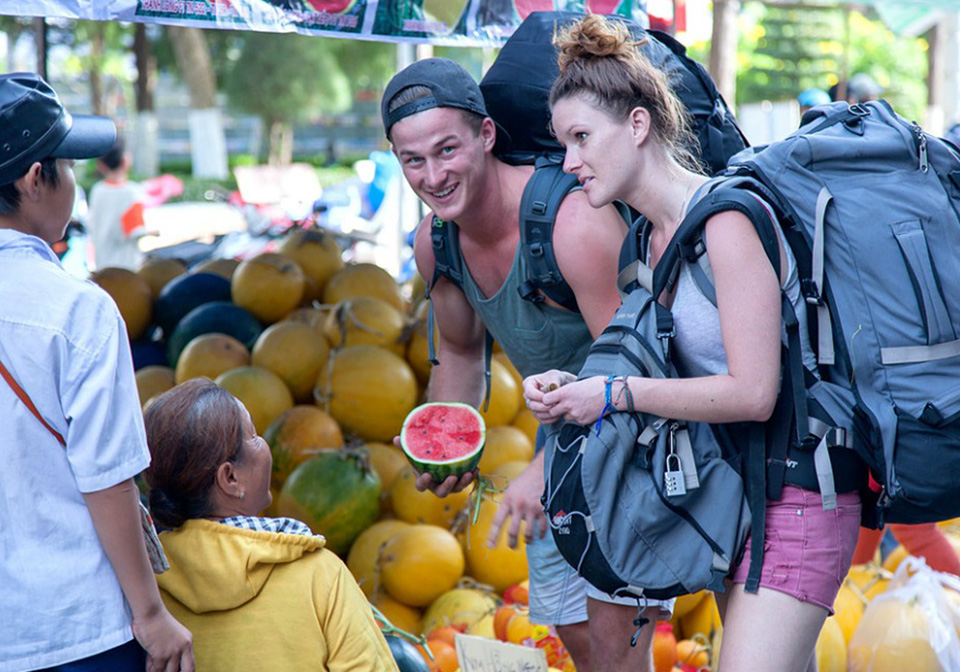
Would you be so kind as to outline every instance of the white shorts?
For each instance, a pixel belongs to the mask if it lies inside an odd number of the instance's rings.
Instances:
[[[604,602],[637,608],[639,599],[631,597],[614,597],[597,589],[576,573],[575,569],[565,561],[554,542],[552,534],[548,531],[544,537],[526,545],[529,571],[529,613],[531,622],[543,625],[567,625],[588,621],[587,597]],[[675,599],[660,600],[646,599],[647,608],[660,606],[659,620],[671,619]]]

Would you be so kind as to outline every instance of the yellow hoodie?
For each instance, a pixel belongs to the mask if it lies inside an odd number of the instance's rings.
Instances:
[[[160,535],[171,569],[157,577],[163,600],[175,618],[193,633],[197,672],[315,672],[319,670],[367,672],[398,671],[382,633],[377,626],[368,603],[349,571],[334,553],[324,550],[324,538],[241,529],[208,520],[190,520],[177,530]]]

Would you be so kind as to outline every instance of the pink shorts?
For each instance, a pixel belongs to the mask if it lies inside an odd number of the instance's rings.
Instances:
[[[781,501],[767,501],[764,552],[760,585],[792,596],[801,601],[818,605],[833,613],[832,605],[849,568],[859,535],[861,506],[858,492],[838,494],[836,510],[824,511],[819,493],[785,485]],[[733,583],[745,584],[749,568],[751,543],[748,539],[742,563],[732,572]]]

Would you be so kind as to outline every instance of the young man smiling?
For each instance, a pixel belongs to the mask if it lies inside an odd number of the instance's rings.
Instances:
[[[447,59],[431,58],[413,64],[391,79],[380,105],[385,131],[401,164],[405,179],[431,211],[421,223],[415,236],[415,256],[420,274],[429,283],[433,278],[435,261],[430,232],[433,218],[457,224],[459,249],[448,251],[462,259],[463,289],[442,276],[430,291],[439,331],[438,365],[433,368],[428,393],[430,401],[457,401],[478,406],[484,395],[484,335],[488,329],[523,376],[554,368],[578,372],[594,338],[605,328],[620,302],[616,286],[619,250],[628,228],[613,206],[594,210],[579,191],[570,192],[559,209],[552,236],[559,269],[575,294],[581,313],[566,310],[548,299],[538,303],[523,300],[517,290],[527,271],[519,246],[520,200],[534,167],[508,165],[493,155],[498,129],[488,114],[478,85],[462,67]],[[644,628],[636,649],[630,646],[637,610],[637,601],[609,598],[591,587],[562,559],[549,533],[540,500],[544,485],[543,454],[539,451],[530,466],[507,487],[487,543],[494,543],[506,524],[509,545],[515,546],[523,523],[530,571],[530,612],[532,621],[556,626],[579,671],[652,670],[651,644],[653,628]],[[417,485],[442,497],[468,486],[475,474],[434,484],[428,474],[421,474]],[[649,602],[646,616],[654,620],[673,605]]]

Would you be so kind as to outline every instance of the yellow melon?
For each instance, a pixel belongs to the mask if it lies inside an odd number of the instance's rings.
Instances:
[[[147,283],[151,290],[152,295],[155,300],[162,289],[173,279],[187,272],[187,267],[185,263],[179,260],[162,257],[151,257],[145,260],[137,272]]]
[[[241,401],[250,413],[254,426],[258,432],[263,432],[275,419],[294,405],[293,397],[284,382],[272,372],[257,366],[246,366],[233,369],[221,375],[214,381]]]
[[[680,621],[680,630],[684,638],[692,639],[699,633],[711,639],[714,633],[723,628],[714,592],[707,591],[705,596],[689,611],[683,615]]]
[[[931,630],[929,618],[922,603],[914,600],[907,602],[896,599],[880,599],[870,603],[848,647],[848,672],[941,672],[944,668],[940,665],[938,657],[931,644]]]
[[[110,295],[116,304],[123,319],[130,339],[135,340],[144,335],[151,321],[153,296],[152,291],[146,280],[133,271],[121,268],[107,267],[94,272],[90,278]]]
[[[834,617],[843,634],[845,643],[849,643],[863,615],[865,608],[865,600],[862,596],[862,592],[854,586],[848,576],[841,586],[833,605],[835,613]]]
[[[389,497],[389,490],[399,474],[410,464],[401,450],[393,445],[377,442],[368,442],[366,446],[372,468],[376,471],[380,479],[385,497]]]
[[[509,425],[516,416],[523,404],[523,400],[521,388],[503,364],[495,359],[491,360],[491,390],[488,409],[481,412],[488,428],[498,426]]]
[[[510,374],[522,392],[523,377],[522,376],[504,352],[500,352],[493,354],[493,360],[500,362]]]
[[[510,425],[488,427],[483,452],[479,464],[480,473],[486,474],[491,472],[504,463],[515,461],[532,461],[534,454],[534,449],[533,445],[523,431]]]
[[[415,486],[417,475],[412,466],[405,466],[396,476],[390,488],[390,499],[392,510],[397,517],[410,523],[417,523],[437,525],[446,528],[450,528],[460,513],[467,505],[471,487],[443,498],[438,497],[429,491],[418,491]]]
[[[302,307],[293,310],[284,317],[283,321],[296,322],[306,324],[312,328],[320,335],[326,338],[325,331],[325,326],[327,318],[330,312],[330,308],[306,307]]]
[[[409,523],[399,520],[382,520],[376,522],[365,530],[354,540],[347,557],[346,564],[366,596],[370,599],[377,591],[379,580],[377,569],[380,549],[393,535],[409,527]]]
[[[250,354],[246,346],[234,337],[224,334],[215,332],[200,335],[192,339],[183,350],[177,361],[176,372],[176,382],[180,383],[192,378],[205,376],[214,379],[229,370],[250,364]]]
[[[406,322],[401,313],[395,308],[381,299],[370,297],[355,297],[338,303],[332,312],[328,315],[324,329],[326,339],[335,347],[347,347],[355,345],[374,345],[384,347],[402,357],[405,353],[406,345],[403,339]]]
[[[384,544],[380,554],[380,576],[383,584],[390,596],[404,604],[415,607],[427,606],[445,592],[453,588],[463,575],[465,560],[460,544],[450,532],[437,526],[417,524],[397,533]]]
[[[323,295],[323,291],[331,277],[343,267],[342,252],[335,238],[321,229],[316,228],[307,230],[297,229],[285,236],[277,248],[277,252],[294,260],[310,280],[310,296],[305,298],[320,300]]]
[[[327,304],[336,304],[344,300],[362,296],[373,297],[381,299],[402,313],[406,313],[406,303],[400,291],[399,285],[389,273],[381,267],[368,263],[348,264],[332,276],[324,289],[323,302]]]
[[[428,383],[433,366],[429,360],[429,346],[426,334],[426,320],[416,320],[410,330],[410,339],[407,345],[406,358],[421,385],[425,385]],[[434,329],[434,345],[436,346],[439,333],[435,324]]]
[[[525,433],[530,440],[531,444],[536,445],[536,438],[539,427],[539,423],[531,411],[527,407],[522,407],[510,425],[516,427]]]
[[[282,379],[290,389],[296,401],[300,403],[311,402],[313,398],[312,394],[317,378],[327,361],[330,353],[330,348],[326,340],[317,334],[315,330],[306,324],[286,320],[269,326],[258,338],[251,353],[251,364],[270,370]]]
[[[852,582],[861,593],[868,603],[877,595],[886,590],[892,577],[892,573],[883,568],[870,564],[852,566],[848,572],[847,579]]]
[[[464,536],[464,549],[468,567],[468,573],[479,582],[493,587],[496,591],[501,592],[509,586],[519,583],[529,577],[525,551],[524,524],[520,525],[517,547],[512,549],[507,545],[507,524],[503,527],[494,547],[488,548],[487,541],[499,504],[491,499],[483,499],[476,523],[470,522]]]
[[[335,420],[322,410],[310,405],[298,405],[284,412],[271,422],[262,435],[270,447],[273,457],[273,466],[272,481],[274,487],[279,490],[292,471],[310,457],[325,449],[339,449],[344,443],[341,431]]]
[[[899,565],[909,554],[908,552],[902,544],[900,544],[889,554],[882,564],[882,568],[892,573],[895,572]]]
[[[409,366],[402,358],[381,347],[360,345],[346,348],[331,355],[317,382],[314,394],[317,403],[328,410],[344,430],[368,441],[390,442],[397,436],[408,413],[416,406],[419,393],[415,377]]]
[[[847,672],[847,646],[842,629],[835,617],[831,616],[826,619],[816,642],[815,654],[818,672]]]
[[[273,253],[263,253],[240,263],[233,275],[231,282],[231,295],[234,303],[250,312],[264,323],[274,323],[299,306],[304,290],[304,276],[299,266],[289,258]]]
[[[229,258],[216,258],[202,262],[191,270],[197,273],[202,272],[213,273],[221,276],[228,280],[232,280],[233,275],[240,263],[237,259]]]
[[[495,487],[503,489],[530,466],[530,461],[524,460],[515,460],[501,463],[493,470],[485,474],[492,482]]]
[[[431,632],[437,628],[445,626],[452,626],[462,631],[472,627],[488,616],[492,619],[493,614],[497,606],[496,599],[490,593],[474,588],[455,588],[444,593],[431,603],[424,612],[419,631],[423,635]]]
[[[381,590],[370,601],[387,619],[392,625],[409,633],[417,633],[422,616],[421,610],[401,603],[390,596],[385,591]]]
[[[172,388],[176,383],[173,369],[165,366],[154,365],[141,368],[135,372],[135,376],[141,408],[150,399]]]

